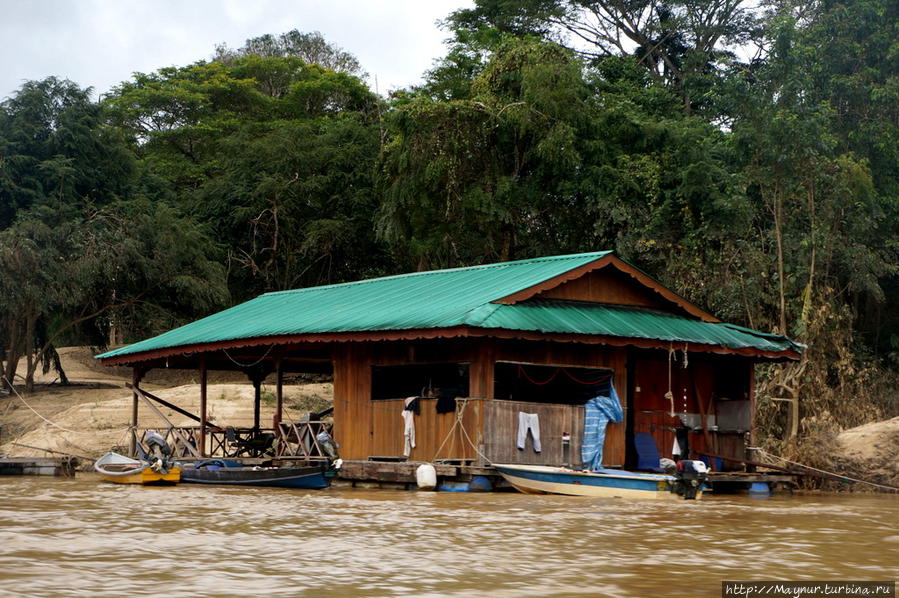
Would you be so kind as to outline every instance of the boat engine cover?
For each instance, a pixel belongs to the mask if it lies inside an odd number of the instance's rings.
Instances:
[[[699,491],[706,481],[708,477],[708,468],[704,462],[696,460],[680,460],[677,464],[675,491],[686,499],[695,499]]]

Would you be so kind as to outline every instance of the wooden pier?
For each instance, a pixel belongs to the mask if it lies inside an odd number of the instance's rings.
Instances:
[[[425,462],[407,461],[348,460],[343,462],[334,484],[339,485],[367,488],[404,489],[409,490],[417,488],[416,471]],[[788,492],[797,487],[798,475],[778,472],[712,472],[709,477],[712,493],[726,494],[750,492],[754,489],[761,494],[763,484],[769,493],[777,493]],[[455,463],[433,463],[440,484],[448,483],[457,487],[468,483],[476,476],[483,476],[490,480],[495,490],[512,490],[494,467],[472,465],[465,462]]]
[[[74,477],[78,463],[78,459],[73,457],[6,457],[0,459],[0,475],[30,475],[64,477]]]

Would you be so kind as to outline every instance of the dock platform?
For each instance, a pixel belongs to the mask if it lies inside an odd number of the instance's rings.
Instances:
[[[70,457],[5,457],[0,459],[0,475],[30,475],[64,477],[74,477],[78,462],[78,458]]]
[[[343,464],[334,481],[335,485],[340,485],[367,488],[416,489],[416,469],[425,462],[399,461],[346,460]],[[709,478],[712,492],[726,494],[747,492],[756,493],[774,493],[789,492],[797,486],[799,475],[779,472],[733,472],[711,472]],[[478,475],[489,479],[495,490],[512,489],[494,467],[473,465],[462,462],[458,464],[440,463],[433,463],[439,481],[460,489]]]

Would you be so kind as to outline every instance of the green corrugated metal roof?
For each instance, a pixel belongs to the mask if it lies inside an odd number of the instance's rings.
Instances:
[[[720,346],[732,349],[752,348],[770,352],[801,351],[801,346],[784,337],[760,333],[726,323],[711,323],[645,308],[558,300],[532,300],[512,305],[491,304],[480,310],[482,316],[479,324],[471,324],[486,328],[525,330],[550,333],[583,334],[658,340],[681,343],[691,343]]]
[[[647,310],[575,302],[529,301],[513,305],[500,305],[492,302],[607,256],[612,252],[604,251],[400,275],[340,284],[270,293],[155,337],[102,354],[98,358],[103,359],[175,347],[261,337],[325,333],[393,331],[469,326],[485,328],[583,334],[596,334],[712,344],[735,348],[751,347],[774,352],[796,347],[789,340],[740,330],[723,324],[713,324]]]

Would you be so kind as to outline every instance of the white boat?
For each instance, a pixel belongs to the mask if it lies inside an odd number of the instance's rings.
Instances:
[[[700,497],[706,476],[705,466],[701,462],[683,461],[678,471],[673,475],[606,469],[595,471],[582,471],[559,467],[536,465],[492,464],[515,489],[525,493],[544,493],[594,497],[662,499],[695,499]]]

